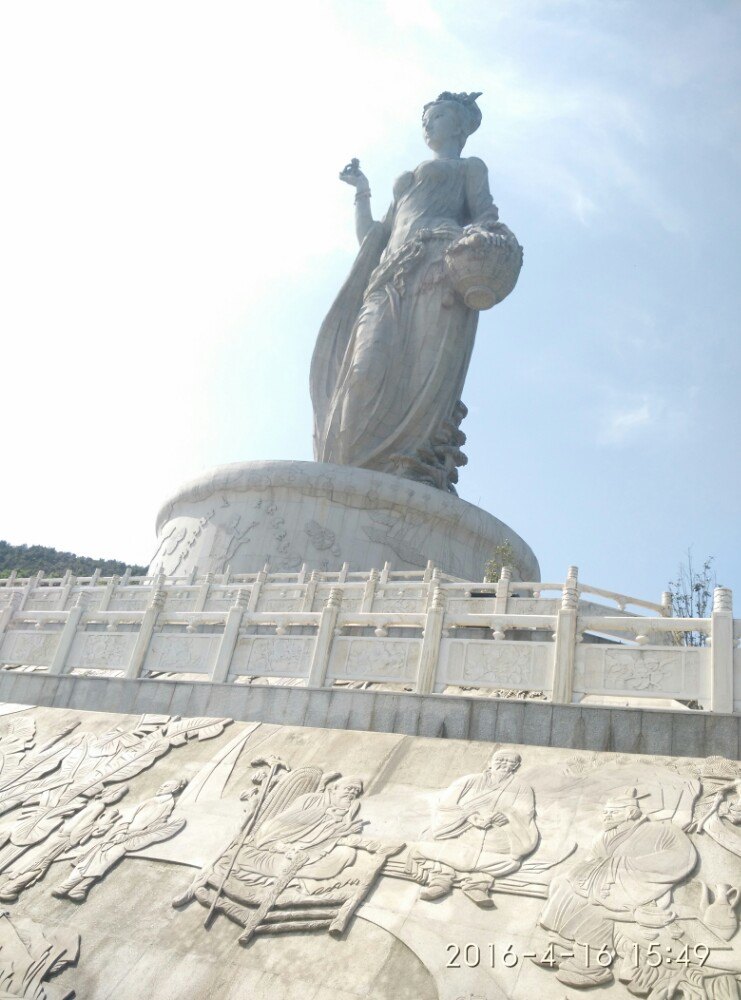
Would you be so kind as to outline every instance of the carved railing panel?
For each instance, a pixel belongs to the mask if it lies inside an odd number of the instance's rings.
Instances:
[[[152,639],[144,663],[144,670],[178,673],[198,673],[209,674],[213,667],[220,641],[219,635],[157,634]]]
[[[60,640],[60,631],[44,632],[31,629],[14,629],[6,634],[0,647],[0,659],[3,663],[11,665],[26,664],[49,667]]]
[[[710,698],[710,650],[705,647],[663,647],[645,646],[637,648],[582,644],[576,648],[574,690],[580,693],[618,695],[628,693],[635,696],[695,699],[703,703]]]
[[[128,588],[119,588],[115,590],[108,606],[108,610],[115,611],[143,611],[147,606],[151,598],[151,589],[137,586]]]
[[[67,669],[85,668],[96,669],[125,669],[129,663],[138,635],[133,632],[120,633],[98,632],[84,632],[75,636],[66,661]]]
[[[401,683],[414,681],[417,673],[422,643],[420,639],[353,637],[336,637],[332,646],[327,676],[329,680],[341,679]]]
[[[314,637],[266,636],[242,636],[238,639],[231,663],[230,674],[234,676],[254,676],[307,677],[313,648],[316,641]]]
[[[554,647],[552,643],[544,643],[509,641],[481,641],[443,638],[441,642],[440,662],[435,690],[439,691],[449,685],[518,690],[548,690],[551,686]]]

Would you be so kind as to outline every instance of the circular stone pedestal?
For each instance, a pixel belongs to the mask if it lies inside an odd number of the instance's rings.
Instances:
[[[470,503],[426,485],[386,474],[358,468],[309,462],[269,461],[223,465],[184,485],[162,508],[157,519],[158,546],[149,571],[180,575],[230,572],[234,574],[259,572],[267,562],[273,572],[295,572],[305,563],[309,569],[332,571],[347,563],[350,571],[368,571],[389,562],[393,571],[424,569],[429,559],[446,574],[479,582],[496,546],[509,542],[516,555],[515,577],[525,580],[540,580],[538,561],[526,543],[504,523]]]

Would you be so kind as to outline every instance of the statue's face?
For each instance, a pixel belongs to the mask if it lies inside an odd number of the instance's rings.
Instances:
[[[162,785],[158,790],[156,794],[160,795],[169,794],[175,794],[179,792],[184,785],[184,782],[177,780],[172,780],[164,783]]]
[[[349,783],[336,786],[335,802],[348,807],[353,801],[359,797],[361,789],[356,783]]]
[[[452,103],[444,101],[429,108],[423,113],[423,129],[425,141],[431,149],[436,150],[448,143],[452,139],[459,140],[462,149],[463,140],[459,116],[456,108]]]
[[[623,806],[612,806],[606,805],[603,809],[603,825],[606,830],[610,830],[627,821],[630,817],[633,811],[633,807],[629,805]]]
[[[496,753],[492,758],[489,765],[489,769],[492,774],[499,775],[510,773],[516,770],[519,765],[519,760],[515,756],[500,753]]]

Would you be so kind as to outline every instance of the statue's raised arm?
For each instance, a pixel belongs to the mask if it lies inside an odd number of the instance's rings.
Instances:
[[[358,158],[353,158],[343,169],[339,175],[339,179],[355,188],[355,219],[358,242],[362,243],[373,223],[370,205],[371,192],[369,182],[367,178],[360,169]]]
[[[489,189],[487,168],[481,159],[460,156],[467,139],[482,123],[476,93],[444,93],[423,108],[423,132],[432,157],[396,179],[390,211],[381,222],[371,215],[369,183],[355,158],[340,172],[340,179],[355,188],[356,230],[361,247],[352,270],[322,326],[312,361],[311,388],[315,419],[314,448],[317,461],[356,466],[408,477],[454,493],[458,467],[467,461],[461,449],[466,437],[458,428],[467,411],[460,398],[473,347],[479,310],[493,306],[514,288],[523,253],[512,233],[500,222]]]

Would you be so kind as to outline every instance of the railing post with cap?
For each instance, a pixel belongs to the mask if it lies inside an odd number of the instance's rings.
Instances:
[[[7,596],[7,604],[4,604],[0,613],[0,645],[2,642],[2,637],[16,612],[20,606],[21,600],[21,594],[17,592],[16,593],[10,592]]]
[[[334,636],[342,599],[342,590],[337,587],[332,587],[328,601],[321,613],[320,621],[311,661],[308,682],[308,687],[324,687]]]
[[[84,594],[80,593],[74,606],[67,614],[66,620],[60,635],[58,644],[48,671],[49,675],[58,675],[64,672],[66,661],[79,626],[80,620],[85,610]]]
[[[556,629],[552,691],[551,699],[554,704],[571,704],[573,697],[573,688],[578,609],[578,569],[571,566],[563,587],[561,608],[558,612]]]
[[[376,588],[379,577],[379,573],[377,569],[371,569],[367,580],[365,584],[360,610],[364,613],[368,613],[372,612],[373,603],[375,596]]]
[[[262,587],[267,578],[269,570],[269,563],[266,563],[261,571],[257,575],[256,579],[252,586],[249,598],[248,609],[251,612],[256,611],[259,600]]]
[[[713,595],[713,608],[711,618],[711,645],[710,652],[711,686],[710,711],[729,714],[733,712],[734,690],[733,676],[734,644],[734,630],[731,588],[715,587]]]
[[[430,604],[426,616],[415,689],[416,693],[425,694],[430,693],[434,690],[438,665],[445,610],[445,601],[443,592],[438,582],[434,587]]]
[[[501,570],[500,578],[496,586],[495,609],[495,614],[506,614],[510,589],[510,584],[512,572],[510,567],[504,565]]]
[[[133,679],[139,677],[144,664],[157,619],[165,603],[166,594],[162,585],[164,581],[159,575],[156,579],[151,601],[149,605],[143,614],[137,639],[124,675],[128,679]]]
[[[205,575],[198,592],[193,609],[194,612],[200,612],[204,611],[207,602],[209,598],[211,586],[214,580],[214,574],[210,572]]]
[[[225,683],[228,679],[229,671],[238,640],[240,628],[244,614],[249,602],[249,596],[244,589],[240,589],[237,594],[235,602],[228,612],[222,637],[210,679],[215,683]]]
[[[304,594],[301,611],[312,611],[312,609],[318,583],[317,574],[317,570],[312,570],[308,581],[305,586],[306,588]]]
[[[22,594],[19,610],[24,610],[34,590],[39,586],[40,582],[44,575],[44,571],[40,571],[34,576],[29,578]]]

